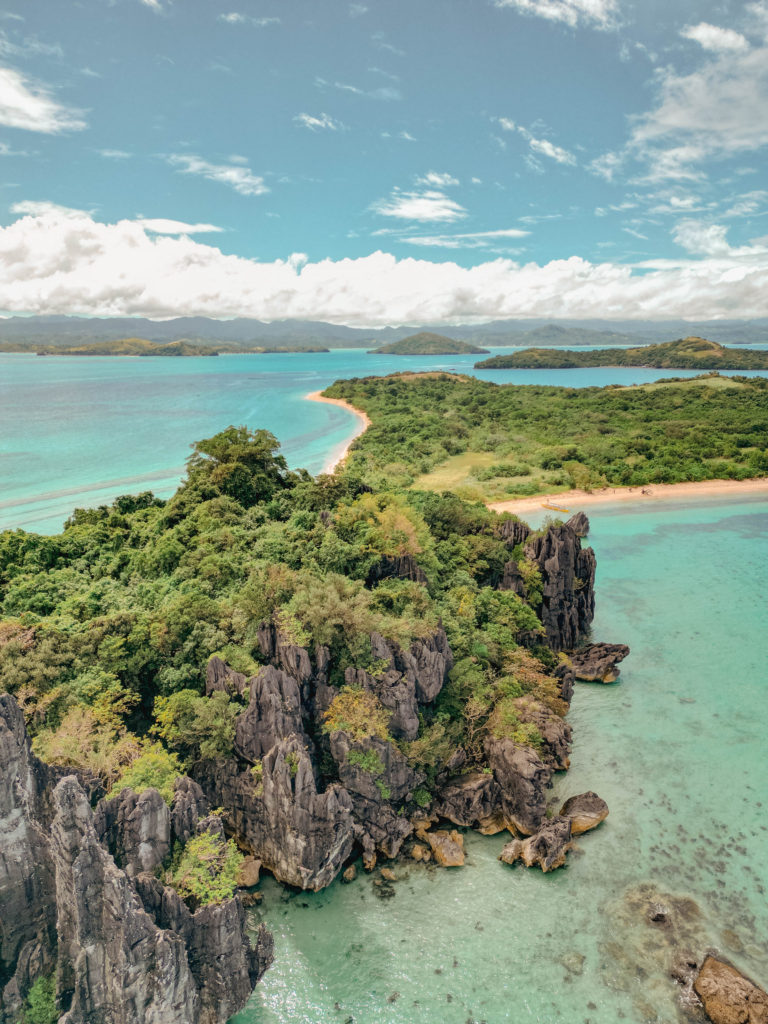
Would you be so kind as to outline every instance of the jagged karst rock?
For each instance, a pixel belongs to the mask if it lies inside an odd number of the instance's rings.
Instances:
[[[435,808],[436,814],[461,827],[477,828],[485,834],[494,834],[506,828],[501,811],[501,790],[493,775],[485,772],[473,772],[451,780],[441,787],[436,797]]]
[[[569,818],[571,822],[571,831],[574,836],[582,834],[595,828],[607,818],[609,811],[608,804],[595,793],[590,791],[567,799],[560,810],[560,816]]]
[[[313,671],[309,654],[306,649],[288,642],[273,622],[263,622],[260,627],[257,635],[260,648],[264,657],[293,677],[301,687],[305,687],[313,679]]]
[[[32,755],[21,711],[12,696],[0,696],[0,894],[2,898],[0,1023],[18,1024],[23,1001],[33,982],[57,966],[57,994],[64,1024],[222,1024],[243,1005],[271,957],[271,936],[263,930],[254,951],[247,941],[242,903],[237,898],[220,907],[201,908],[190,940],[171,926],[159,925],[144,908],[137,889],[140,879],[156,880],[144,873],[130,879],[100,840],[86,793],[74,774],[60,778],[62,770],[48,767]],[[131,866],[154,862],[170,836],[170,812],[154,789],[137,796],[127,789],[112,801],[103,801],[97,813],[105,839],[114,843]],[[166,904],[173,905],[177,925],[192,916],[175,892],[167,890]],[[239,963],[251,965],[244,982],[228,977],[244,978]]]
[[[552,526],[542,534],[528,534],[523,542],[525,557],[537,564],[542,576],[542,602],[537,610],[549,644],[556,651],[574,649],[588,631],[594,616],[594,581],[596,560],[591,548],[582,548],[581,541],[588,533],[589,526],[587,518],[583,513],[578,513],[561,526]],[[524,594],[524,584],[517,563],[512,559],[505,567],[500,589],[510,589],[519,594]]]
[[[427,584],[428,580],[423,570],[412,555],[402,555],[398,556],[383,556],[369,571],[367,582],[369,586],[376,584],[382,580],[395,578],[411,580],[423,584]]]
[[[252,990],[273,961],[274,946],[272,937],[263,924],[259,926],[254,947],[242,940],[246,927],[244,906],[239,898],[232,898],[219,904],[200,907],[193,914],[173,889],[166,887],[151,875],[145,874],[137,877],[136,888],[144,908],[158,927],[170,930],[184,941],[192,976],[201,995],[200,1024],[224,1021],[246,1002]]]
[[[395,812],[388,801],[400,802],[424,777],[415,775],[402,753],[391,743],[378,737],[370,737],[354,741],[344,731],[335,731],[330,738],[331,754],[338,766],[340,780],[352,799],[356,838],[365,848],[366,842],[390,858],[395,857],[412,830],[410,822]]]
[[[251,856],[247,856],[244,860],[238,870],[237,877],[237,885],[242,888],[251,888],[259,884],[260,877],[261,861]]]
[[[519,519],[511,518],[503,521],[498,525],[497,530],[498,536],[507,543],[511,549],[520,544],[524,543],[530,534],[531,530],[527,523]]]
[[[519,859],[528,867],[539,865],[544,874],[561,866],[565,863],[567,853],[571,846],[571,827],[570,818],[556,817],[545,822],[535,834],[524,840],[516,839],[505,845],[498,859],[512,865]]]
[[[205,692],[207,696],[219,691],[224,692],[232,696],[241,697],[248,687],[248,678],[243,674],[235,671],[216,655],[209,659],[206,669],[206,683]]]
[[[242,771],[234,760],[200,762],[193,768],[193,776],[203,789],[212,806],[223,806],[226,825],[278,880],[302,888],[318,890],[331,883],[351,854],[354,841],[351,797],[344,788],[336,784],[319,793],[311,760],[303,743],[294,735],[278,742],[262,760],[261,780],[258,784],[250,770]]]
[[[560,681],[560,691],[559,695],[566,703],[570,704],[574,691],[575,674],[571,665],[569,662],[563,661],[554,669],[553,676]]]
[[[131,877],[143,872],[150,872],[161,864],[170,851],[171,839],[171,812],[157,789],[149,788],[138,795],[128,787],[114,797],[100,801],[94,813],[94,826],[101,842],[111,853],[117,865]]]
[[[49,828],[54,813],[50,804],[49,775],[47,767],[32,754],[21,710],[13,697],[4,694],[0,698],[0,909],[0,1022],[19,1020],[22,997],[33,980],[36,965],[47,972],[54,960],[56,912],[54,871],[48,852]]]
[[[237,754],[253,764],[260,760],[281,740],[293,735],[303,739],[304,735],[302,720],[302,699],[299,685],[293,676],[270,665],[262,668],[250,682],[250,702],[247,710],[237,718],[234,747]]]
[[[732,966],[712,956],[707,956],[693,984],[694,990],[701,1000],[705,1011],[713,1024],[768,1024],[768,994],[762,989]]]
[[[174,781],[174,795],[171,808],[171,826],[173,839],[185,843],[198,832],[198,823],[210,813],[210,805],[200,786],[187,776],[181,776]]]
[[[521,698],[516,703],[521,721],[535,726],[542,738],[540,756],[546,765],[556,771],[565,771],[569,768],[572,736],[572,728],[565,720],[541,702],[531,700],[527,698]]]
[[[358,685],[376,694],[386,708],[393,712],[389,727],[394,737],[409,740],[416,739],[419,727],[419,704],[427,704],[434,700],[440,692],[453,665],[453,656],[444,630],[439,629],[429,637],[414,641],[407,651],[376,633],[371,634],[372,658],[385,668],[373,675],[362,669],[347,668],[345,675],[346,685]]]
[[[501,807],[505,825],[517,834],[530,835],[536,832],[544,820],[546,812],[545,789],[551,780],[551,770],[531,748],[515,744],[511,739],[496,739],[491,737],[486,740],[486,755],[501,792]]]
[[[617,665],[628,656],[630,650],[627,645],[605,643],[601,642],[588,645],[571,652],[570,657],[573,670],[576,678],[580,680],[604,683],[612,683],[618,679],[620,672]]]

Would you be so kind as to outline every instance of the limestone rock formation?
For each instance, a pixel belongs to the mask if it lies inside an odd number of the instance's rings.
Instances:
[[[260,760],[281,740],[292,735],[303,738],[304,732],[302,721],[302,699],[299,686],[294,677],[282,670],[269,665],[261,669],[250,683],[250,702],[247,710],[237,719],[234,748],[237,754],[252,764]]]
[[[581,541],[588,533],[589,526],[587,518],[583,513],[578,513],[562,525],[550,527],[544,534],[526,534],[522,540],[515,539],[525,531],[508,527],[507,531],[516,543],[524,543],[524,553],[526,558],[536,563],[541,573],[542,581],[542,602],[538,612],[549,644],[556,651],[574,649],[588,631],[594,616],[594,584],[596,560],[592,548],[582,548]],[[522,595],[525,591],[522,576],[516,562],[512,560],[506,564],[500,588],[513,590]]]
[[[18,1024],[26,995],[36,979],[56,969],[57,1004],[65,1024],[222,1024],[243,1006],[256,982],[271,961],[271,936],[262,930],[254,950],[246,938],[244,912],[239,897],[219,906],[203,907],[193,916],[173,890],[164,890],[165,917],[148,911],[140,894],[147,879],[164,889],[143,867],[154,868],[169,843],[171,814],[156,791],[150,789],[138,796],[128,789],[109,802],[102,799],[95,816],[78,778],[42,764],[31,752],[21,712],[14,698],[0,695],[0,945],[0,1024]],[[191,812],[181,816],[191,830],[201,824]],[[191,794],[196,807],[192,782],[181,790]],[[108,844],[125,867],[117,866]]]
[[[206,697],[215,692],[220,691],[227,693],[231,696],[242,696],[248,686],[248,680],[246,676],[235,671],[221,659],[215,656],[209,660],[206,669]]]
[[[235,760],[199,762],[192,771],[211,804],[225,808],[225,820],[242,844],[248,848],[277,879],[292,885],[317,891],[330,883],[350,856],[354,841],[351,797],[343,787],[331,784],[323,793],[318,791],[311,760],[302,742],[294,735],[279,741],[263,759],[261,779],[257,781],[249,770],[241,770]]]
[[[187,776],[181,776],[174,782],[174,794],[171,809],[171,819],[172,835],[175,840],[185,843],[197,832],[199,821],[207,816],[210,810],[210,806],[200,786]]]
[[[524,840],[516,839],[505,845],[499,858],[504,863],[513,864],[519,859],[528,867],[539,865],[544,874],[561,866],[565,863],[567,853],[571,846],[571,827],[570,818],[556,817],[545,822],[535,834]]]
[[[425,837],[430,847],[435,862],[441,866],[450,867],[464,866],[465,858],[463,846],[463,837],[455,830],[449,832],[440,830],[435,832],[426,832]]]
[[[101,842],[111,853],[117,865],[131,877],[143,872],[150,872],[163,862],[170,851],[171,827],[171,816],[169,808],[156,789],[146,789],[139,797],[132,789],[127,788],[111,799],[104,799],[99,802],[94,817],[94,826]]]
[[[501,791],[501,807],[506,827],[518,834],[530,835],[538,830],[545,818],[546,808],[545,789],[551,779],[551,770],[531,748],[515,744],[511,739],[506,738],[501,740],[490,738],[486,742],[486,754],[495,779]]]
[[[595,793],[590,791],[567,799],[559,812],[561,816],[569,818],[571,823],[571,831],[574,836],[582,834],[595,828],[607,818],[609,811],[608,804]]]
[[[622,644],[594,643],[573,651],[570,656],[572,668],[576,678],[580,680],[604,683],[612,683],[618,679],[620,672],[617,666],[630,652],[629,647]]]
[[[694,990],[701,1000],[705,1011],[713,1024],[768,1024],[768,994],[732,966],[712,956],[707,956],[693,984]]]
[[[546,765],[556,771],[565,771],[569,768],[572,736],[572,728],[565,720],[541,702],[533,701],[527,698],[521,698],[516,703],[521,721],[535,726],[542,738],[540,756]]]
[[[458,826],[477,828],[485,834],[494,834],[506,828],[500,808],[501,790],[493,775],[483,772],[473,772],[449,781],[440,790],[436,798],[435,811],[441,818],[445,818]]]

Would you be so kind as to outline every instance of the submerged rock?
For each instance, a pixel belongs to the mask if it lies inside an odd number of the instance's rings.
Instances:
[[[768,1024],[768,994],[762,989],[732,966],[712,956],[707,956],[693,983],[693,989],[701,1000],[705,1011],[713,1024]]]
[[[564,865],[567,853],[571,847],[571,824],[568,818],[556,817],[544,823],[537,833],[524,840],[516,839],[505,845],[498,859],[510,865],[520,859],[528,867],[539,865],[544,874]]]
[[[572,668],[576,678],[580,680],[604,683],[613,683],[618,679],[620,672],[617,665],[629,655],[630,651],[629,646],[621,644],[594,643],[574,651],[570,654]]]
[[[563,805],[559,812],[561,816],[569,818],[571,822],[571,831],[573,835],[579,835],[597,827],[607,818],[609,811],[608,804],[595,793],[591,791],[569,798]]]

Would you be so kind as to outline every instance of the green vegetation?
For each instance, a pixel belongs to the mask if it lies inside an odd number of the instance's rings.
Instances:
[[[113,796],[126,788],[130,788],[138,795],[148,788],[155,788],[169,806],[173,802],[174,782],[182,773],[182,766],[178,756],[162,747],[158,742],[145,747],[143,751],[123,772],[111,790]]]
[[[301,352],[322,353],[331,351],[325,347],[308,345],[302,346],[269,347],[240,344],[198,341],[189,339],[179,339],[162,343],[140,338],[124,338],[79,343],[58,340],[54,343],[37,343],[29,341],[0,341],[0,352],[21,352],[34,353],[41,356],[59,355],[82,356],[190,357],[195,356],[216,356],[227,353],[242,354],[256,354]]]
[[[466,354],[479,354],[489,351],[466,342],[460,341],[430,332],[421,332],[371,350],[368,354],[425,355]]]
[[[725,347],[717,343],[697,337],[688,337],[667,343],[635,347],[577,351],[530,348],[508,355],[496,356],[475,364],[475,368],[487,369],[534,368],[566,368],[616,366],[645,367],[669,369],[726,370],[768,370],[768,351],[743,350]]]
[[[498,530],[504,518],[452,495],[374,486],[363,478],[363,467],[314,479],[304,472],[290,472],[270,433],[231,427],[193,446],[184,483],[168,502],[146,494],[119,498],[111,506],[75,511],[59,536],[39,536],[19,530],[0,533],[0,691],[10,691],[20,701],[37,753],[46,760],[96,772],[109,792],[154,786],[169,800],[176,775],[201,759],[231,756],[236,720],[245,703],[220,691],[204,697],[206,664],[214,653],[250,674],[264,661],[257,635],[262,622],[273,621],[284,639],[330,649],[330,684],[339,690],[324,719],[323,732],[345,729],[353,745],[370,736],[389,739],[390,713],[371,692],[345,684],[345,671],[352,666],[381,678],[389,663],[372,652],[371,632],[406,648],[443,624],[456,657],[482,691],[510,672],[509,655],[538,634],[535,572],[530,572],[529,601],[495,589],[510,553]],[[463,705],[471,694],[458,679],[424,715],[419,738],[404,747],[408,757],[432,779],[462,743],[480,755],[479,735],[491,728],[492,701],[471,725],[474,747],[468,737]],[[423,570],[427,583],[391,574],[402,561]],[[545,679],[548,649],[543,645],[530,655]],[[264,791],[260,764],[252,771],[254,794]],[[432,385],[455,387],[453,381],[431,376]],[[367,758],[363,766],[376,774],[380,765]],[[399,428],[392,433],[393,452],[397,446]]]
[[[209,832],[204,832],[189,840],[175,858],[168,880],[183,898],[187,899],[195,907],[222,902],[234,896],[238,871],[244,859],[237,849],[233,840],[225,841]]]
[[[384,773],[385,766],[377,752],[373,750],[364,752],[353,749],[349,751],[347,758],[347,762],[351,765],[362,768],[360,769],[372,775],[380,775]]]
[[[23,1015],[23,1024],[56,1024],[59,1018],[59,1014],[56,1007],[56,991],[55,974],[48,977],[38,977],[31,987],[26,997]]]
[[[383,378],[367,378],[335,383],[325,394],[344,399],[370,415],[373,425],[354,443],[347,461],[347,472],[360,476],[373,486],[451,490],[467,501],[497,500],[527,494],[551,493],[576,487],[587,489],[715,479],[744,479],[768,474],[768,380],[761,378],[696,378],[636,387],[572,388],[503,385],[446,375],[395,375]]]

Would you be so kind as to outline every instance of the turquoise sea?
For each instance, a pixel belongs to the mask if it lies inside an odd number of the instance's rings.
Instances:
[[[765,595],[768,582],[768,507],[763,499],[656,503],[588,510],[598,562],[596,638],[628,643],[633,648],[617,685],[578,685],[570,717],[576,735],[570,772],[558,778],[550,798],[557,807],[568,796],[592,788],[607,800],[612,814],[599,830],[580,839],[566,869],[549,875],[501,865],[496,858],[506,837],[464,836],[469,858],[463,870],[398,864],[396,884],[377,887],[371,875],[317,894],[288,891],[266,878],[254,921],[265,920],[276,937],[276,961],[235,1024],[455,1024],[478,1023],[673,1024],[679,1019],[678,991],[667,975],[673,947],[720,950],[763,985],[768,985],[768,765],[762,745],[768,732],[768,642]],[[304,395],[338,378],[403,369],[403,359],[344,351],[314,355],[232,356],[215,359],[85,359],[0,355],[0,525],[55,532],[75,505],[110,501],[116,494],[150,488],[165,496],[174,489],[192,442],[234,422],[273,430],[291,463],[319,471],[353,431],[353,418],[343,410],[302,400]],[[600,370],[487,372],[490,380],[578,385],[637,383],[669,373],[609,368]],[[648,901],[675,909],[682,897],[690,900],[676,929],[648,921]],[[475,357],[409,358],[406,367],[468,370]]]

